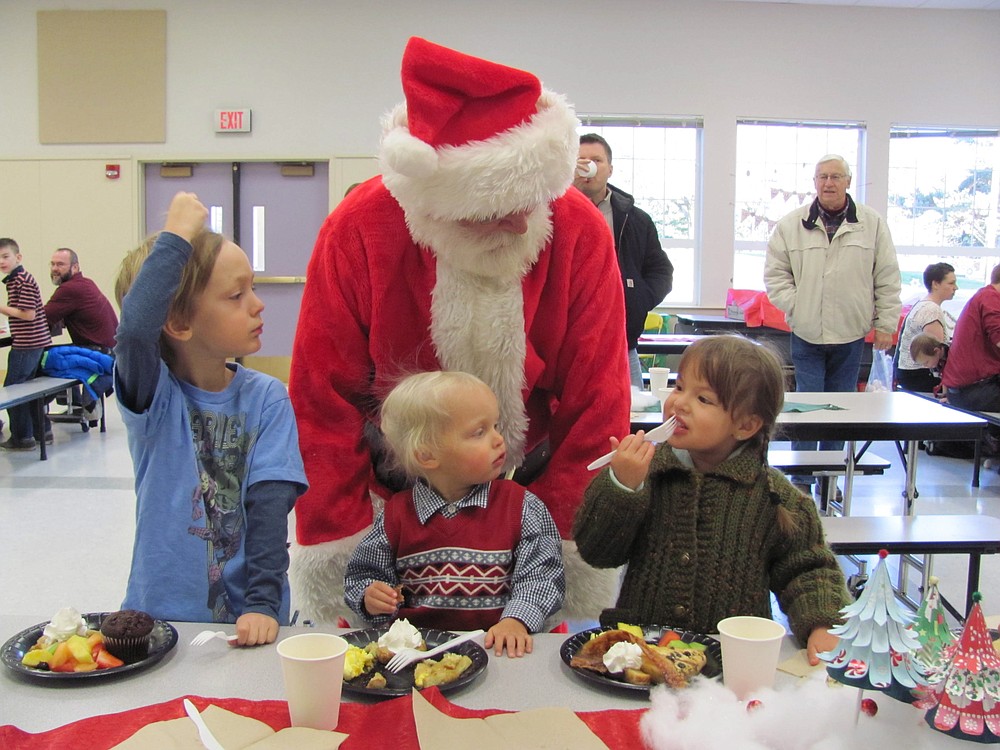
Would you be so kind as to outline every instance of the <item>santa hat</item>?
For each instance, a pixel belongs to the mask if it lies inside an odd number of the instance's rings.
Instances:
[[[447,220],[491,218],[529,209],[560,197],[570,186],[579,146],[576,115],[564,97],[543,89],[538,79],[530,73],[474,57],[414,37],[409,40],[402,60],[402,84],[406,100],[384,117],[380,158],[384,184],[406,212]]]

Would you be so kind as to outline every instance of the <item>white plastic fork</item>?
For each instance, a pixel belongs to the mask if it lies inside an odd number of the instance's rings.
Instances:
[[[668,420],[659,426],[650,430],[644,434],[644,440],[651,442],[662,442],[668,439],[673,433],[676,425],[676,419],[672,415]],[[616,451],[611,451],[588,465],[587,469],[591,471],[601,468],[610,463]]]
[[[237,639],[236,634],[230,635],[222,631],[218,631],[204,630],[199,633],[191,640],[190,645],[195,646],[200,646],[206,644],[216,638],[224,640],[231,644],[235,643]]]
[[[422,651],[415,649],[405,648],[396,653],[385,665],[388,672],[397,673],[412,663],[426,659],[447,651],[459,644],[485,634],[483,629],[468,632],[426,651]]]

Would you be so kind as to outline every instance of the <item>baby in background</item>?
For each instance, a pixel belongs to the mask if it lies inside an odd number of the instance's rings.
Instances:
[[[933,395],[943,402],[947,402],[947,389],[940,381],[947,362],[949,346],[930,335],[921,333],[914,337],[910,345],[910,356],[917,364],[930,370],[939,382],[933,386]]]
[[[384,401],[380,421],[393,460],[416,484],[389,499],[370,532],[354,551],[345,576],[345,601],[354,611],[375,624],[403,616],[416,626],[455,630],[487,629],[485,645],[498,655],[521,656],[532,651],[532,636],[562,605],[565,589],[559,533],[547,509],[537,497],[512,481],[499,479],[506,455],[505,443],[498,426],[499,408],[490,387],[474,376],[463,372],[426,372],[403,378]]]
[[[850,600],[838,562],[824,540],[821,523],[813,501],[795,489],[783,474],[767,465],[767,447],[784,399],[784,375],[778,358],[765,347],[736,335],[704,338],[688,348],[681,359],[676,385],[664,404],[664,418],[676,417],[676,428],[667,442],[655,447],[641,433],[610,439],[615,452],[610,466],[591,481],[572,530],[583,559],[598,568],[628,565],[616,606],[601,613],[601,624],[657,624],[704,633],[717,632],[717,622],[738,614],[771,618],[771,591],[775,594],[811,664],[820,663],[817,654],[834,648],[839,640],[827,630],[840,621],[840,609]]]
[[[940,377],[947,360],[948,346],[932,336],[925,334],[917,334],[910,343],[910,353],[915,362],[921,366],[929,369]]]

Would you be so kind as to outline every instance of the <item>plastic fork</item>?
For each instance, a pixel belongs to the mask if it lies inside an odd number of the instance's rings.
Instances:
[[[676,419],[672,415],[666,422],[644,434],[644,440],[651,442],[662,442],[668,439],[673,433],[676,425]],[[610,463],[616,451],[611,451],[588,465],[587,469],[592,471],[601,468]]]
[[[386,669],[392,673],[396,673],[415,662],[423,660],[445,652],[459,644],[485,634],[483,629],[468,632],[426,651],[408,648],[402,649],[393,656],[386,665]]]
[[[235,644],[237,640],[237,636],[228,634],[223,631],[218,631],[204,630],[199,633],[191,640],[190,645],[195,646],[200,646],[206,644],[216,638],[224,640],[231,644]]]

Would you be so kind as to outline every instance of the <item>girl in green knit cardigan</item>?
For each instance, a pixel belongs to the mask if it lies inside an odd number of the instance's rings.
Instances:
[[[807,649],[810,664],[819,664],[817,654],[835,648],[838,639],[827,630],[840,621],[840,608],[850,601],[837,560],[825,542],[814,502],[794,488],[784,475],[767,465],[767,446],[784,399],[784,378],[779,360],[769,349],[740,336],[714,336],[690,345],[680,362],[676,386],[664,404],[664,418],[676,417],[676,429],[666,443],[654,447],[641,433],[610,439],[615,453],[610,465],[591,482],[575,520],[573,534],[582,558],[596,568],[627,566],[617,604],[600,615],[602,624],[657,624],[704,633],[717,632],[717,622],[733,615],[771,616],[770,592],[774,593],[796,637]]]

